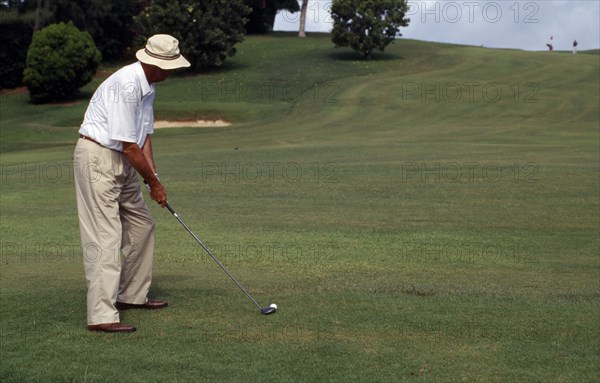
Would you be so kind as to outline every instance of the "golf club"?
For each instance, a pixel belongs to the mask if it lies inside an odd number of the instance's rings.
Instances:
[[[183,226],[194,238],[202,247],[207,253],[221,268],[257,307],[263,315],[268,315],[273,313],[277,311],[277,306],[273,304],[267,307],[261,307],[245,288],[237,281],[234,277],[226,268],[211,252],[204,244],[196,234],[189,228],[178,214],[174,210],[167,202],[166,207],[173,215]]]

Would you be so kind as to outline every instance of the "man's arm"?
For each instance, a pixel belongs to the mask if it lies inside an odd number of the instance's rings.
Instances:
[[[157,202],[163,207],[166,205],[167,199],[166,191],[158,179],[155,174],[153,161],[148,161],[147,157],[140,147],[135,143],[123,142],[123,152],[137,172],[142,176],[144,180],[150,187],[150,192],[151,198]]]
[[[154,163],[152,147],[151,140],[151,136],[147,134],[145,142],[142,149],[143,154],[151,168],[153,172],[153,173],[157,174],[155,163]]]

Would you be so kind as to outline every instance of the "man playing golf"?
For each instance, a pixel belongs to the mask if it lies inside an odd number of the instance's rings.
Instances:
[[[146,47],[137,52],[138,62],[124,67],[112,75],[99,86],[91,99],[79,132],[79,139],[74,153],[75,181],[78,213],[87,287],[87,326],[90,331],[117,332],[134,332],[136,327],[120,323],[119,311],[132,308],[159,309],[167,306],[167,302],[147,299],[151,283],[155,228],[153,219],[143,199],[137,174],[141,176],[149,188],[151,198],[164,207],[167,201],[166,191],[157,177],[152,151],[151,138],[153,131],[153,102],[155,94],[155,83],[165,80],[171,70],[191,65],[179,52],[178,40],[168,35],[155,35],[148,39]],[[124,257],[121,263],[121,251]]]

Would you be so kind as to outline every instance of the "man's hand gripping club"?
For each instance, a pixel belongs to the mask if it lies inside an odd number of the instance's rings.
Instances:
[[[143,177],[145,183],[149,186],[151,198],[163,207],[167,204],[167,195],[165,189],[156,175],[154,167],[151,159],[149,160],[140,147],[135,143],[131,143],[123,142],[123,152],[137,172]],[[147,144],[151,144],[148,141]]]

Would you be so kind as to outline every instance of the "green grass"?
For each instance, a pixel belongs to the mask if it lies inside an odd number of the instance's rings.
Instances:
[[[544,52],[498,50],[401,40],[374,61],[364,62],[348,50],[333,49],[327,35],[313,35],[303,40],[279,34],[247,39],[223,69],[196,76],[179,74],[158,85],[155,109],[157,119],[223,118],[234,123],[229,128],[157,130],[153,144],[159,172],[175,209],[262,304],[278,303],[279,313],[263,318],[167,212],[150,205],[158,225],[153,296],[169,300],[171,307],[161,312],[126,312],[121,320],[139,327],[133,335],[91,334],[85,328],[85,288],[72,177],[69,168],[77,130],[93,88],[114,68],[107,68],[74,105],[31,106],[24,94],[3,95],[0,109],[2,258],[0,283],[2,360],[0,382],[414,382],[595,382],[600,374],[599,186],[599,61],[595,55],[549,55]]]

